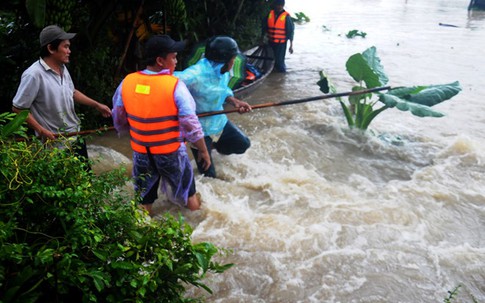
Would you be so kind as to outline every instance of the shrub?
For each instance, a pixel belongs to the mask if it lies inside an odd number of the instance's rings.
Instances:
[[[184,297],[186,283],[212,291],[201,282],[208,271],[222,272],[232,265],[223,265],[211,260],[220,250],[209,243],[191,244],[191,227],[181,219],[166,215],[162,220],[151,220],[137,208],[135,200],[126,197],[120,188],[127,182],[122,169],[97,176],[84,170],[85,163],[72,155],[68,149],[48,149],[40,142],[19,141],[8,139],[8,134],[18,132],[18,119],[26,119],[20,116],[0,128],[0,171],[4,181],[0,185],[0,302],[188,302]],[[0,115],[0,124],[12,118],[12,115]]]

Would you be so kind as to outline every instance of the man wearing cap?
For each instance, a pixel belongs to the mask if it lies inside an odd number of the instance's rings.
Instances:
[[[76,132],[80,131],[80,120],[75,112],[74,102],[90,106],[96,109],[105,117],[111,117],[111,112],[109,107],[88,97],[75,88],[66,65],[69,61],[70,53],[70,41],[76,34],[66,32],[56,25],[51,25],[44,28],[39,35],[41,48],[39,60],[32,64],[21,76],[21,81],[13,101],[13,111],[18,113],[23,110],[30,110],[27,120],[28,125],[35,131],[36,135],[44,139],[55,140],[58,134]],[[76,140],[73,149],[76,154],[87,158],[87,152],[84,140]]]
[[[145,58],[147,66],[144,70],[127,75],[117,89],[113,97],[113,115],[114,125],[119,134],[130,132],[131,146],[133,150],[133,173],[136,191],[141,193],[141,205],[152,215],[152,205],[158,197],[157,191],[160,188],[171,202],[184,206],[192,210],[200,209],[201,202],[196,193],[195,182],[191,165],[183,140],[185,139],[197,147],[200,152],[197,161],[201,162],[206,167],[210,167],[211,161],[204,140],[203,132],[199,120],[195,113],[195,102],[184,83],[172,75],[176,66],[177,61],[176,56],[178,52],[184,49],[186,43],[173,41],[168,35],[158,35],[150,38],[145,44]]]
[[[196,109],[197,113],[201,113],[222,110],[225,103],[231,104],[238,109],[239,113],[247,113],[252,109],[249,104],[234,97],[233,91],[228,85],[230,78],[230,71],[239,52],[238,46],[235,40],[227,36],[216,36],[208,39],[205,49],[205,57],[201,59],[195,64],[189,67],[182,72],[176,72],[175,76],[179,78],[186,84],[196,103]],[[199,118],[204,131],[206,145],[209,149],[209,155],[214,148],[218,153],[225,155],[236,154],[243,154],[250,146],[250,140],[239,128],[230,121],[225,114],[204,117]],[[216,171],[213,163],[208,169],[201,162],[197,162],[199,172],[208,177],[216,178]],[[197,159],[199,150],[195,146],[192,150],[195,159]]]
[[[294,24],[289,13],[284,10],[285,0],[273,0],[273,8],[267,17],[263,22],[262,31],[263,37],[267,34],[268,42],[273,51],[275,60],[275,71],[285,73],[286,71],[285,59],[287,46],[287,41],[290,41],[289,51],[291,55],[293,51]]]

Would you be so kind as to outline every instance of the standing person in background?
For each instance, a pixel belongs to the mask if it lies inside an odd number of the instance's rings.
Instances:
[[[290,41],[289,51],[291,55],[293,52],[294,24],[289,13],[284,10],[285,0],[273,0],[273,7],[268,16],[263,22],[263,38],[266,34],[268,42],[273,51],[275,60],[275,71],[285,73],[286,71],[285,59],[287,46],[287,41]]]
[[[193,99],[184,83],[172,75],[177,63],[177,53],[185,48],[185,43],[172,40],[168,35],[158,35],[150,38],[145,44],[145,59],[148,67],[142,71],[127,75],[117,89],[113,98],[113,115],[114,125],[119,134],[124,134],[129,130],[133,152],[133,172],[136,191],[141,193],[142,201],[142,207],[152,216],[152,205],[157,198],[159,185],[170,201],[193,210],[200,209],[201,201],[196,194],[196,190],[192,167],[183,141],[183,137],[200,150],[197,160],[206,170],[212,164],[204,140],[204,135],[199,120],[195,113],[195,104]]]
[[[197,63],[189,67],[182,72],[176,72],[175,76],[182,80],[187,86],[195,100],[197,113],[201,113],[222,110],[225,103],[230,103],[239,110],[239,113],[245,113],[251,111],[251,106],[247,103],[235,98],[232,90],[228,85],[230,78],[230,71],[239,52],[238,45],[232,38],[225,36],[217,36],[209,39],[206,44],[205,53],[205,58],[200,59]],[[227,155],[232,154],[243,154],[250,146],[250,140],[239,128],[229,121],[225,114],[199,118],[204,131],[206,145],[209,149],[209,155],[213,147],[221,154]],[[216,172],[213,162],[209,168],[205,168],[202,162],[197,162],[199,172],[208,177],[216,178]],[[192,150],[195,160],[200,151],[195,146]],[[213,140],[218,137],[217,141]]]
[[[49,25],[42,30],[39,37],[41,49],[39,59],[23,72],[17,92],[13,100],[13,111],[17,113],[23,110],[29,110],[30,112],[26,121],[29,126],[35,131],[36,135],[44,139],[55,140],[57,134],[77,132],[80,130],[80,120],[75,112],[74,102],[92,107],[99,111],[103,117],[111,117],[111,111],[109,107],[88,97],[75,88],[68,70],[65,65],[70,62],[70,39],[74,38],[75,33],[67,33],[56,25]],[[85,142],[81,139],[77,139],[72,146],[74,153],[87,159],[88,155]]]

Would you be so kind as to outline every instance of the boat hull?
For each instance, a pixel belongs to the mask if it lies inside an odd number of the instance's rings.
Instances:
[[[256,47],[245,52],[247,60],[246,62],[254,66],[261,71],[262,75],[257,79],[249,83],[244,83],[239,87],[233,90],[235,97],[239,99],[243,99],[253,93],[263,82],[272,71],[274,66],[274,59],[272,51],[269,46],[265,45],[265,46]]]

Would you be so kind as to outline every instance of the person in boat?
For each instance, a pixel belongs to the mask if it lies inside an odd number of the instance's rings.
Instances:
[[[185,84],[172,75],[177,63],[177,53],[185,48],[185,42],[176,42],[167,35],[157,35],[149,38],[145,44],[145,58],[147,65],[146,69],[127,75],[118,87],[113,97],[113,117],[115,129],[121,134],[130,133],[133,152],[133,170],[135,190],[141,193],[141,205],[152,216],[152,205],[158,197],[157,192],[159,186],[170,201],[186,207],[193,211],[200,208],[201,202],[197,195],[193,171],[183,139],[188,141],[199,149],[198,160],[206,170],[211,164],[211,160],[205,144],[203,131],[195,111],[195,103]]]
[[[80,120],[76,114],[74,102],[92,107],[99,111],[106,118],[111,116],[111,111],[109,107],[90,98],[75,88],[66,64],[70,62],[70,40],[75,37],[76,33],[67,33],[57,25],[49,25],[42,30],[39,37],[40,41],[40,58],[23,72],[19,86],[12,102],[13,106],[12,111],[18,113],[23,110],[29,110],[27,121],[28,126],[34,130],[36,135],[43,140],[56,140],[58,134],[80,132]],[[81,156],[83,160],[87,160],[88,156],[85,140],[75,137],[71,137],[55,144],[60,148],[67,147],[77,156]]]
[[[287,46],[287,41],[291,42],[288,50],[291,55],[293,52],[294,24],[289,13],[284,10],[285,0],[273,0],[273,8],[267,17],[263,22],[262,31],[262,41],[264,41],[264,36],[267,36],[269,46],[272,48],[274,54],[275,64],[275,71],[285,73],[286,71],[286,66],[285,61]]]
[[[180,72],[176,72],[174,75],[184,82],[195,99],[197,113],[201,113],[222,110],[225,103],[231,104],[238,109],[239,113],[247,113],[252,109],[249,104],[234,97],[233,91],[228,85],[230,78],[230,71],[239,52],[238,46],[235,40],[227,36],[216,36],[209,39],[206,44],[205,53],[205,57],[200,59],[197,63]],[[225,114],[221,114],[199,118],[204,132],[204,138],[210,154],[213,148],[222,155],[239,154],[244,153],[250,146],[250,140],[238,127],[231,122]],[[209,168],[204,167],[203,162],[197,162],[198,171],[205,176],[209,177],[216,178],[216,171],[211,157],[211,164]],[[198,159],[199,150],[196,146],[191,148],[194,158]]]

